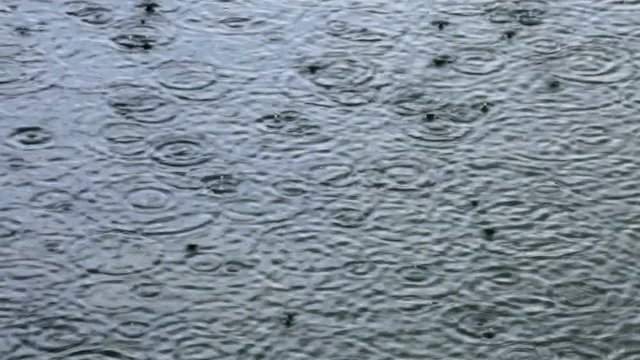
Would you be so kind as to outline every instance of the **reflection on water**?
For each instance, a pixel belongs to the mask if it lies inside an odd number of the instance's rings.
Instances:
[[[0,4],[0,247],[0,359],[168,359],[637,359],[640,353],[638,242],[640,155],[639,1],[547,0],[400,1],[310,0],[272,1],[138,0],[129,2],[8,0]]]

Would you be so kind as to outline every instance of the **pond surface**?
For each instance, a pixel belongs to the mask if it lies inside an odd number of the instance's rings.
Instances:
[[[152,2],[91,0],[2,0],[0,10],[0,358],[72,360],[323,359],[640,359],[640,68],[640,0],[440,0],[436,1],[334,0],[159,0]]]

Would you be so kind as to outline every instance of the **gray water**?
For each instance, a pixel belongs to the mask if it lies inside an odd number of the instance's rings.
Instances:
[[[107,0],[1,0],[0,13],[0,359],[108,360],[293,359],[640,359],[640,145],[640,0],[487,1],[483,0],[270,0],[160,0],[156,3]]]

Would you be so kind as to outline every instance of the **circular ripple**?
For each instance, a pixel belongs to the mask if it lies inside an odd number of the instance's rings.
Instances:
[[[608,290],[601,285],[600,281],[592,280],[588,280],[586,281],[573,281],[557,283],[551,285],[551,292],[554,299],[555,299],[565,306],[577,308],[592,307],[602,303],[604,299],[608,294]]]
[[[117,314],[111,317],[112,322],[111,323],[116,325],[111,330],[120,337],[128,340],[139,339],[146,335],[150,330],[152,321],[158,316],[153,311],[143,308],[139,308],[125,314]]]
[[[144,186],[129,190],[126,195],[127,201],[134,209],[140,210],[146,212],[162,212],[171,207],[171,203],[173,199],[172,193],[167,189],[157,186],[150,185]]]
[[[446,332],[455,342],[470,343],[483,343],[487,341],[485,334],[490,333],[497,337],[503,334],[507,331],[506,318],[507,314],[493,307],[470,304],[463,304],[449,307],[442,315],[442,319],[446,324]]]
[[[355,172],[352,166],[345,163],[335,162],[329,162],[322,164],[314,165],[309,168],[308,173],[310,181],[325,186],[336,188],[345,188],[353,185],[358,182]]]
[[[534,360],[538,359],[542,360],[548,358],[540,352],[539,348],[533,345],[525,344],[513,343],[502,346],[493,349],[491,353],[493,358],[497,360]]]
[[[51,211],[62,212],[69,212],[73,207],[74,198],[72,194],[67,191],[60,189],[52,189],[36,193],[29,201],[31,205]]]
[[[377,95],[377,90],[382,86],[375,83],[377,70],[375,66],[361,59],[349,57],[349,55],[344,53],[331,53],[320,56],[319,60],[305,61],[303,67],[299,70],[301,75],[322,91],[324,94],[337,103],[348,106],[364,105],[373,101]]]
[[[273,188],[276,189],[277,193],[282,196],[287,197],[297,197],[305,195],[311,191],[310,184],[306,181],[302,179],[296,178],[289,178],[283,179],[277,181],[273,184]]]
[[[180,99],[192,101],[211,101],[221,99],[228,90],[220,82],[221,77],[218,72],[215,66],[209,63],[193,60],[169,60],[154,67],[159,84],[166,89],[172,94]]]
[[[321,132],[321,127],[297,111],[290,110],[268,115],[259,118],[256,121],[260,130],[267,133],[272,133],[290,136],[294,138],[305,138],[318,136]]]
[[[147,51],[159,46],[166,46],[170,44],[174,41],[174,36],[168,22],[163,18],[159,16],[147,16],[143,17],[135,16],[114,22],[109,26],[118,34],[110,38],[119,49],[129,51]]]
[[[68,284],[73,279],[72,272],[58,264],[31,259],[9,259],[5,258],[0,265],[0,288],[4,289],[0,297],[3,304],[0,308],[0,319],[5,318],[9,322],[21,317],[21,313],[50,306],[52,302],[59,298],[63,286]]]
[[[452,65],[453,69],[458,72],[466,75],[485,76],[499,72],[503,70],[505,66],[505,57],[494,49],[484,48],[465,48],[458,50],[456,58]]]
[[[162,96],[157,89],[147,86],[138,85],[127,83],[112,84],[108,89],[109,105],[114,109],[115,113],[127,119],[143,123],[164,123],[173,120],[177,115],[179,110],[176,105],[172,100]]]
[[[89,277],[84,283],[76,284],[77,288],[74,292],[72,301],[78,301],[84,306],[94,311],[107,314],[122,314],[127,313],[138,307],[142,302],[137,299],[132,289],[132,284],[125,277],[117,278],[112,277],[106,278],[99,278]]]
[[[145,155],[148,149],[148,145],[146,141],[148,129],[139,124],[123,122],[112,122],[104,125],[100,128],[97,135],[104,144],[104,150],[99,147],[96,150],[101,153],[108,155],[114,154],[125,157],[136,157]]]
[[[68,350],[85,343],[88,339],[88,337],[83,330],[88,326],[88,319],[68,314],[70,315],[58,315],[54,317],[44,317],[32,322],[27,321],[25,325],[27,327],[25,336],[23,335],[25,344],[38,350],[55,353]]]
[[[99,4],[84,0],[74,0],[72,1],[67,1],[64,5],[66,14],[75,18],[76,18],[82,22],[93,25],[106,25],[113,20],[112,10]]]
[[[79,266],[92,273],[98,273],[110,275],[124,275],[142,272],[152,269],[160,264],[162,257],[162,251],[160,246],[157,242],[143,237],[117,232],[111,232],[88,238],[82,238],[76,241],[71,250],[74,261]]]
[[[194,204],[187,202],[178,203],[175,190],[160,182],[154,176],[136,175],[125,175],[119,178],[109,174],[113,180],[94,194],[90,194],[88,201],[96,207],[88,216],[95,222],[101,224],[106,229],[116,229],[124,233],[137,233],[144,236],[165,235],[172,235],[189,232],[209,225],[213,220],[213,214],[196,211]]]
[[[188,29],[206,33],[216,33],[226,35],[258,35],[269,34],[273,36],[280,30],[289,23],[283,20],[292,15],[292,11],[277,11],[278,6],[263,6],[259,8],[251,6],[249,3],[236,3],[228,1],[203,3],[195,9],[189,9],[181,15],[181,25]]]
[[[623,101],[620,91],[610,86],[600,86],[588,85],[572,82],[561,82],[554,78],[550,78],[545,74],[536,74],[525,79],[526,83],[522,86],[524,91],[519,95],[517,100],[520,104],[524,104],[524,110],[529,112],[532,107],[539,108],[541,107],[550,113],[561,112],[583,112],[592,110],[605,109]]]
[[[53,145],[53,135],[49,130],[36,126],[28,126],[24,127],[15,128],[11,133],[9,137],[9,144],[14,147],[25,150],[46,148]]]
[[[368,171],[367,181],[369,186],[394,191],[416,191],[431,187],[436,183],[433,178],[424,168],[424,160],[400,157],[394,158],[384,159],[377,161],[374,167]]]
[[[554,75],[562,79],[583,83],[593,84],[594,83],[616,83],[631,78],[635,73],[632,58],[627,46],[615,38],[594,38],[579,45],[567,47],[559,58],[554,67]]]
[[[153,142],[156,144],[152,153],[151,158],[160,164],[172,167],[188,167],[202,164],[210,160],[211,155],[208,150],[206,138],[202,136],[190,135],[181,135],[177,134],[170,136],[163,136]]]
[[[469,121],[465,119],[464,115],[457,114],[444,107],[419,116],[408,118],[409,122],[404,125],[403,130],[407,136],[417,141],[426,147],[433,148],[444,148],[456,146],[464,138],[470,135],[473,130]]]
[[[333,201],[327,205],[327,211],[331,216],[331,223],[336,226],[342,228],[356,228],[364,225],[372,210],[366,208],[366,206],[360,201],[340,200],[342,201]]]
[[[331,36],[340,39],[358,43],[368,43],[389,42],[389,46],[394,45],[390,42],[396,38],[400,37],[406,30],[406,24],[403,26],[399,15],[405,16],[408,14],[400,14],[388,11],[381,8],[361,8],[355,9],[351,8],[347,9],[343,9],[335,10],[326,16],[325,31]]]
[[[516,155],[530,161],[553,162],[583,161],[605,157],[616,153],[626,145],[628,139],[626,134],[621,134],[614,132],[615,129],[598,125],[578,124],[568,128],[563,124],[555,124],[548,121],[538,121],[538,125],[526,133],[521,135],[523,141],[520,144],[521,148],[526,150],[526,152],[519,150]]]
[[[0,58],[0,96],[5,96],[9,97],[34,93],[49,89],[54,83],[47,77],[53,74],[46,72],[46,64],[39,61],[20,61],[8,58]]]

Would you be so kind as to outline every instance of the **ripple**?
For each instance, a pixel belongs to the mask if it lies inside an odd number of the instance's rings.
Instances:
[[[34,259],[13,259],[5,257],[0,265],[0,288],[4,289],[0,297],[2,304],[0,308],[0,319],[7,320],[2,324],[8,324],[22,317],[28,312],[43,308],[49,308],[53,302],[60,298],[64,286],[74,279],[70,270],[58,264]]]
[[[122,122],[109,122],[102,126],[99,130],[97,135],[100,142],[104,142],[104,145],[91,144],[90,146],[97,146],[95,150],[106,155],[111,155],[113,154],[125,157],[140,157],[146,154],[148,147],[146,139],[148,134],[148,129],[142,125],[134,123]]]
[[[60,212],[68,212],[72,210],[74,201],[74,196],[68,191],[60,189],[51,189],[49,190],[42,191],[33,195],[29,202],[31,205],[51,211]]]
[[[524,360],[547,359],[546,355],[541,353],[538,347],[525,343],[512,343],[506,345],[497,347],[494,349],[492,349],[492,356],[494,356],[496,360]]]
[[[592,247],[594,243],[597,239],[595,234],[588,233],[580,234],[574,234],[558,232],[530,232],[527,234],[522,234],[518,236],[514,234],[508,238],[499,238],[494,240],[487,244],[487,250],[497,253],[512,256],[518,258],[526,258],[545,259],[558,258],[582,252]]]
[[[273,185],[273,187],[277,192],[280,195],[284,197],[298,197],[307,194],[311,191],[310,184],[306,181],[302,179],[293,177],[291,178],[281,179],[276,181]]]
[[[331,201],[331,203],[327,205],[327,211],[331,217],[331,224],[341,228],[355,228],[363,226],[366,223],[367,219],[372,212],[372,210],[363,204],[361,200],[356,201],[352,200],[340,200],[336,201]]]
[[[208,149],[206,136],[202,136],[186,134],[182,135],[176,133],[175,135],[163,136],[154,141],[155,145],[151,158],[160,164],[172,167],[189,167],[202,164],[210,160],[211,155]]]
[[[116,351],[116,346],[112,347],[104,346],[106,347],[97,346],[93,346],[90,348],[78,349],[74,349],[65,353],[60,357],[53,358],[56,360],[143,360],[142,356],[137,355],[134,351],[128,350],[126,345],[122,346],[118,346]]]
[[[25,325],[27,328],[24,336],[24,343],[29,346],[38,350],[48,352],[55,353],[68,350],[78,346],[84,343],[89,339],[84,330],[89,324],[90,320],[85,318],[70,314],[66,315],[57,315],[54,317],[45,317],[31,322],[27,321]]]
[[[530,77],[526,77],[522,86],[522,90],[518,97],[518,102],[524,105],[525,111],[529,111],[533,107],[542,109],[550,114],[554,114],[558,112],[582,112],[593,110],[606,109],[620,103],[623,99],[620,91],[610,86],[599,86],[596,84],[587,85],[573,82],[560,82],[556,79],[545,74],[535,73]]]
[[[293,138],[303,138],[316,137],[321,134],[321,126],[306,117],[298,112],[293,110],[286,110],[281,112],[264,116],[256,120],[256,122],[262,131],[268,133],[274,133],[289,136]]]
[[[0,217],[0,242],[4,245],[13,241],[16,239],[23,228],[23,224],[18,220],[12,218],[4,217]]]
[[[608,290],[603,285],[601,281],[593,280],[587,280],[585,281],[571,281],[556,283],[551,285],[551,291],[553,298],[560,302],[560,303],[569,307],[579,308],[590,307],[601,304],[608,294]]]
[[[394,39],[400,37],[406,30],[406,25],[401,25],[401,19],[400,14],[380,8],[364,8],[362,7],[357,9],[351,8],[336,9],[326,16],[326,33],[333,37],[340,39],[358,43],[361,42],[367,43],[378,42],[390,42]],[[394,44],[389,43],[390,46]]]
[[[166,359],[194,360],[199,359],[227,359],[228,352],[238,346],[236,337],[242,335],[237,333],[238,328],[254,326],[253,322],[247,319],[237,318],[246,316],[243,310],[229,304],[221,305],[215,304],[212,309],[206,311],[202,310],[186,311],[167,315],[155,322],[143,342],[152,350],[153,358]]]
[[[569,127],[549,121],[539,119],[535,127],[520,135],[522,140],[519,144],[522,149],[527,149],[526,153],[519,150],[516,155],[530,161],[553,162],[584,161],[609,156],[618,152],[626,145],[628,138],[626,134],[619,134],[612,128],[599,125],[577,124]]]
[[[90,1],[82,0],[65,1],[64,5],[66,14],[75,18],[76,18],[82,22],[93,25],[108,25],[113,19],[112,10],[99,4]]]
[[[141,303],[132,290],[132,283],[124,277],[107,277],[109,278],[91,276],[82,282],[74,284],[76,288],[74,292],[72,301],[77,301],[85,307],[93,311],[97,311],[104,314],[124,314],[129,312],[138,307]]]
[[[112,323],[114,326],[111,330],[121,338],[130,340],[133,339],[140,339],[146,335],[150,330],[152,322],[157,316],[151,309],[139,308],[124,314],[116,314],[111,317]]]
[[[173,30],[165,19],[159,16],[147,17],[134,16],[113,22],[110,26],[117,34],[111,37],[111,41],[121,50],[138,52],[141,51],[147,51],[159,46],[163,47],[171,44],[174,40]]]
[[[326,162],[328,163],[319,164],[311,166],[308,170],[308,174],[310,181],[320,185],[335,188],[345,188],[353,185],[358,182],[354,169],[350,164],[338,162]]]
[[[378,90],[383,85],[377,84],[376,78],[377,68],[372,64],[356,57],[352,57],[346,53],[328,53],[320,56],[315,60],[307,60],[303,61],[303,65],[299,70],[299,74],[332,100],[340,104],[348,106],[355,106],[367,104],[375,100]]]
[[[485,334],[490,333],[499,338],[507,332],[507,321],[506,314],[494,307],[472,304],[462,304],[449,307],[442,315],[443,321],[447,323],[446,331],[453,341],[464,343],[483,343],[487,341]]]
[[[7,97],[12,97],[16,96],[36,93],[47,89],[53,86],[54,80],[50,78],[51,74],[45,70],[47,64],[39,63],[42,61],[19,61],[14,59],[4,58],[0,58],[0,96]]]
[[[112,175],[112,180],[87,200],[97,208],[89,216],[94,221],[107,229],[116,229],[123,232],[138,233],[144,236],[167,235],[175,235],[188,232],[205,227],[213,222],[213,215],[196,210],[197,204],[183,201],[178,202],[176,195],[182,194],[158,181],[154,176],[140,175],[127,175],[116,177]]]
[[[195,60],[170,60],[161,63],[154,67],[159,85],[166,89],[172,94],[178,98],[190,101],[209,101],[220,100],[228,90],[220,81],[223,77],[218,72],[215,66],[209,63]]]
[[[473,296],[479,296],[483,298],[492,299],[501,295],[515,293],[527,289],[540,288],[543,286],[542,282],[517,267],[508,265],[492,265],[475,270],[467,276],[467,279],[461,287],[461,291],[465,293],[468,292]]]
[[[178,109],[176,105],[172,100],[160,95],[158,90],[152,87],[127,83],[119,83],[109,86],[108,90],[109,105],[114,109],[115,113],[127,119],[143,123],[157,124],[168,122],[176,118],[178,113]]]
[[[461,140],[469,136],[474,131],[468,120],[465,119],[464,115],[457,114],[446,107],[443,107],[429,112],[421,116],[409,117],[401,130],[408,136],[424,146],[430,148],[438,149],[458,146]]]
[[[555,62],[554,71],[554,75],[559,78],[571,81],[590,84],[607,83],[617,83],[628,79],[635,75],[635,70],[633,66],[632,58],[627,45],[622,43],[616,38],[605,38],[600,37],[590,39],[578,45],[568,47],[564,49],[561,57]]]
[[[276,36],[288,23],[283,20],[292,14],[291,9],[287,11],[277,11],[278,6],[266,6],[256,7],[249,3],[238,3],[223,1],[221,2],[213,2],[202,4],[195,9],[189,9],[181,15],[181,25],[185,28],[203,33],[215,33],[229,36],[238,35],[259,35],[270,34],[270,36]]]
[[[501,54],[494,49],[476,47],[478,48],[467,48],[459,49],[457,53],[456,58],[452,65],[453,69],[461,74],[479,76],[485,76],[502,71],[505,67],[505,56]]]
[[[300,209],[293,208],[287,203],[282,201],[276,197],[267,193],[258,193],[252,194],[247,194],[247,196],[243,196],[230,199],[221,204],[223,216],[231,220],[239,222],[245,222],[253,224],[275,224],[294,219],[300,211]]]
[[[233,175],[229,174],[219,173],[221,174],[213,174],[202,176],[201,180],[205,188],[212,194],[216,196],[223,197],[229,197],[234,196],[237,192],[238,187],[242,181]]]
[[[117,232],[109,232],[89,238],[81,238],[74,243],[71,252],[75,263],[89,272],[118,276],[132,274],[147,271],[156,267],[160,264],[162,257],[162,251],[160,245],[155,241],[143,237]]]
[[[45,148],[53,145],[53,135],[49,130],[36,126],[17,127],[12,131],[9,137],[9,144],[14,147],[24,150],[39,149]]]
[[[416,158],[403,157],[393,158],[383,159],[376,161],[375,165],[368,173],[367,183],[371,186],[377,188],[381,187],[387,190],[394,191],[418,191],[432,186],[436,183],[433,177],[424,167],[424,161]]]
[[[136,209],[147,212],[160,212],[164,211],[171,206],[172,199],[173,197],[171,192],[167,189],[157,186],[150,185],[146,186],[141,186],[141,187],[129,190],[126,196],[129,204]]]

